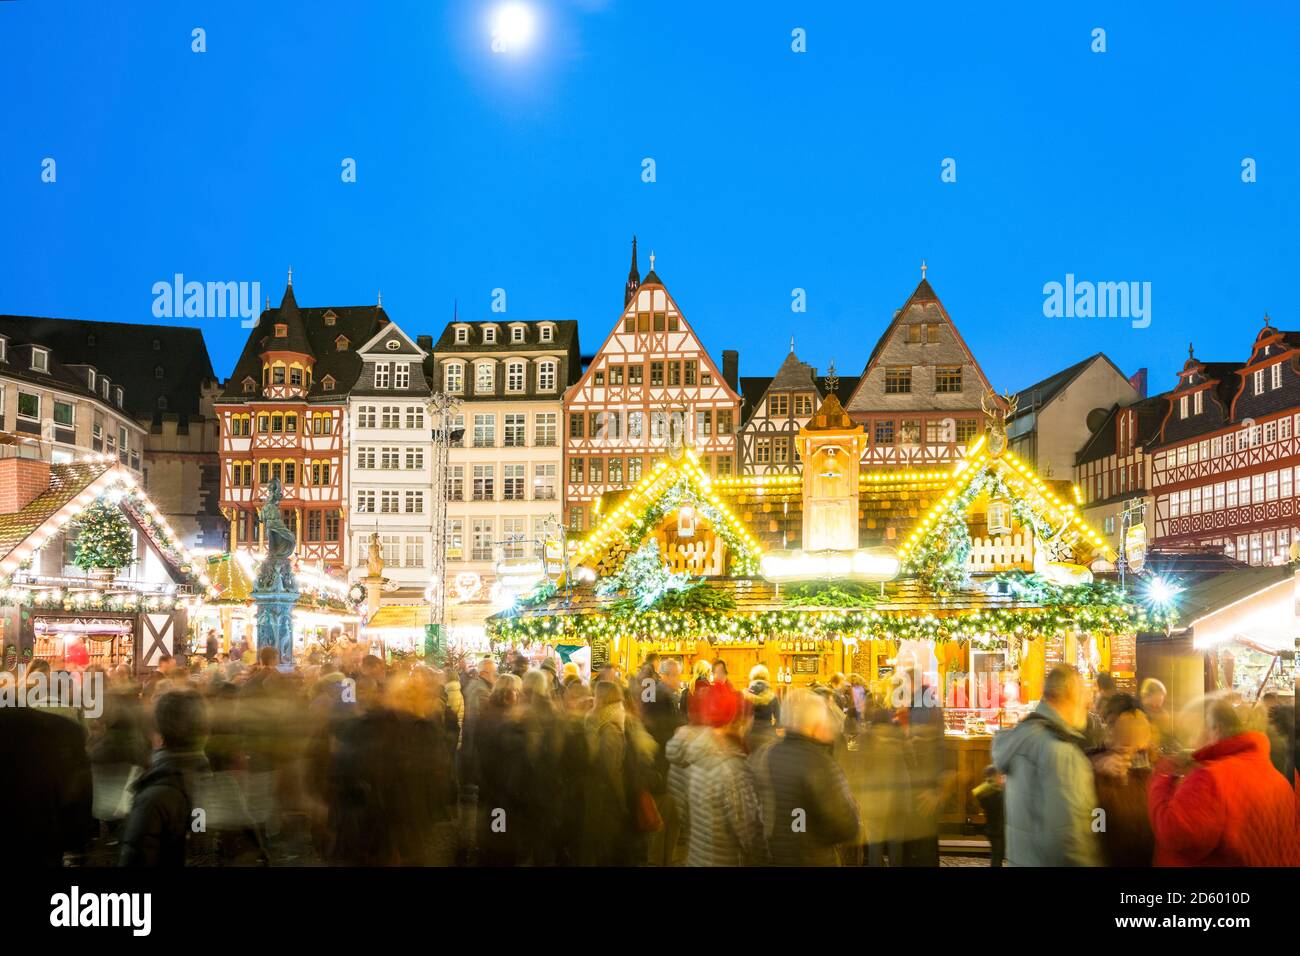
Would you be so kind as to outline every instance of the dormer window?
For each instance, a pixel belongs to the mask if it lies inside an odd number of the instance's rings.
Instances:
[[[394,338],[389,340],[385,344],[385,348],[390,351],[398,351],[401,347],[401,340]]]
[[[540,342],[549,342],[553,341],[554,335],[554,327],[550,325],[542,325],[539,329]]]
[[[520,325],[511,326],[511,342],[516,343],[524,342],[524,327]]]
[[[281,323],[277,323],[274,327],[274,336],[277,338],[287,338],[288,335],[287,324]]]
[[[157,407],[159,411],[167,411],[167,400],[166,396],[159,396],[157,400]]]
[[[123,388],[120,386],[115,387],[115,396],[114,400],[116,405],[120,408],[123,404],[124,396]]]
[[[87,369],[88,383],[88,389],[93,393],[96,387],[96,373],[94,369]]]
[[[162,380],[164,377],[164,370],[163,366],[159,365],[155,367],[154,376],[156,380]]]
[[[45,349],[33,348],[31,358],[31,368],[36,371],[43,372],[48,372],[49,368],[49,353]]]
[[[469,328],[462,326],[460,326],[455,329],[455,342],[458,344],[464,344],[468,342]]]
[[[253,394],[256,390],[256,381],[251,377],[246,377],[243,381],[243,392],[246,394]]]
[[[483,342],[486,344],[495,344],[496,340],[496,327],[485,327],[483,330]]]
[[[346,351],[350,345],[349,339],[344,335],[339,335],[335,340],[335,346],[337,351]]]
[[[321,381],[323,391],[333,391],[335,387],[335,380],[331,375],[326,375]]]
[[[101,397],[106,401],[108,400],[110,391],[110,383],[108,377],[101,377],[100,382],[100,387]]]
[[[152,349],[155,351],[161,351],[161,344],[160,339],[154,338],[152,341]]]
[[[87,335],[86,345],[92,348],[97,345],[95,333],[91,333]]]
[[[337,316],[333,310],[329,310],[323,315],[324,324],[328,326],[332,326],[336,324]]]
[[[8,342],[7,338],[0,336],[0,361],[7,361],[7,346]]]

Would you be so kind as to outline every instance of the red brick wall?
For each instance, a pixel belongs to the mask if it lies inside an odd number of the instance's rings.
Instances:
[[[47,490],[50,482],[50,465],[47,461],[23,458],[0,458],[0,514],[11,514],[19,511],[39,495]]]

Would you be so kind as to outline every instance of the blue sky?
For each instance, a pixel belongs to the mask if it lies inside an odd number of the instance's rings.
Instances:
[[[300,305],[383,304],[411,333],[438,332],[458,299],[462,317],[489,319],[493,288],[506,289],[508,317],[579,319],[584,351],[594,351],[618,317],[632,233],[657,254],[657,270],[711,350],[740,349],[742,375],[772,374],[794,337],[803,360],[855,374],[928,260],[930,279],[996,388],[1019,388],[1100,349],[1127,371],[1149,365],[1154,390],[1170,387],[1192,340],[1202,359],[1242,359],[1266,309],[1283,328],[1300,329],[1295,263],[1300,260],[1300,7],[1294,4],[914,4],[533,0],[538,30],[528,51],[490,52],[490,2],[94,3],[16,0],[0,6],[0,312],[151,322],[152,286],[179,273],[198,281],[258,281],[277,304],[290,265]],[[1044,319],[1043,286],[1070,273],[1082,280],[1151,282],[1152,324],[1140,330],[1124,319]],[[203,326],[218,375],[228,375],[246,334],[235,319],[181,321]],[[790,311],[792,289],[806,289],[807,313]],[[806,29],[807,53],[791,52],[792,29]],[[957,160],[957,182],[940,182],[943,159]],[[345,157],[357,160],[357,183],[340,181]],[[41,182],[43,158],[57,160],[57,182]],[[1243,158],[1256,160],[1258,182],[1241,182]],[[206,30],[207,53],[191,52],[193,28]],[[1095,27],[1106,29],[1106,53],[1090,52]],[[655,159],[657,182],[642,183],[643,158]]]

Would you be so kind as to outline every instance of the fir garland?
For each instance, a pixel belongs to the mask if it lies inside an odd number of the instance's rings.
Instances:
[[[785,589],[785,602],[788,606],[845,607],[865,608],[874,606],[879,600],[877,592],[865,585],[851,581],[808,583],[791,585]]]
[[[726,513],[692,488],[684,475],[663,491],[654,502],[624,532],[629,549],[637,549],[659,524],[667,514],[684,504],[690,504],[711,523],[713,531],[725,542],[730,553],[730,573],[735,576],[749,576],[758,573],[759,557],[734,530]]]

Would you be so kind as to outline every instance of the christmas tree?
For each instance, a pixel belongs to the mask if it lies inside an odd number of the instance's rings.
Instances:
[[[75,525],[76,534],[73,564],[84,571],[101,570],[116,571],[131,564],[134,559],[135,547],[130,525],[120,509],[100,498],[84,510]]]

